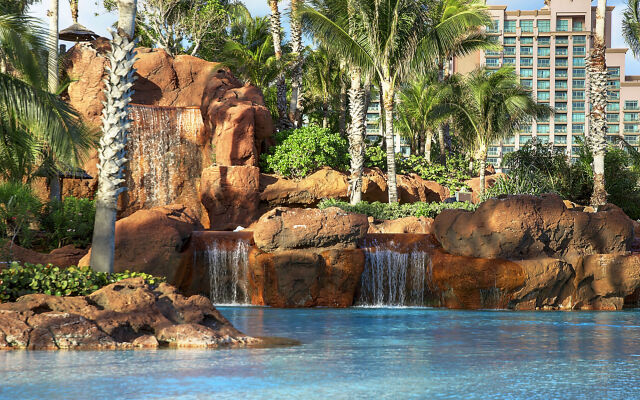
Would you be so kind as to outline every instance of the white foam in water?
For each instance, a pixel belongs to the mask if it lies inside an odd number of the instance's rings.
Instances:
[[[361,287],[360,296],[357,302],[358,305],[375,307],[421,306],[425,304],[425,293],[428,289],[426,283],[431,281],[432,268],[430,258],[427,253],[416,248],[409,253],[398,252],[392,242],[381,242],[375,241],[365,244],[365,268],[361,278]]]
[[[221,247],[218,243],[213,243],[207,246],[206,258],[208,262],[208,266],[210,281],[210,298],[214,304],[237,305],[249,305],[248,275],[248,260],[249,246],[247,242],[243,240],[238,240],[231,251]]]

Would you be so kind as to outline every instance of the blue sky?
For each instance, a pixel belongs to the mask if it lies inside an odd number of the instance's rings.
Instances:
[[[106,28],[112,25],[117,19],[116,15],[107,13],[101,6],[103,0],[80,0],[79,11],[79,22],[102,36],[109,36]],[[539,9],[544,5],[544,0],[488,0],[488,4],[497,5],[506,5],[511,9]],[[266,0],[242,0],[246,5],[253,15],[263,16],[270,12]],[[613,18],[613,26],[618,28],[621,24],[622,14],[626,4],[626,0],[609,0],[607,4],[616,6]],[[71,17],[67,0],[60,0],[60,25],[61,29],[71,25]],[[627,75],[640,75],[640,61],[634,59],[630,52],[627,55]],[[31,14],[42,19],[46,18],[46,12],[49,2],[45,0],[31,7]],[[624,42],[619,30],[613,29],[612,47],[627,47]],[[288,6],[288,0],[281,0],[281,10]]]

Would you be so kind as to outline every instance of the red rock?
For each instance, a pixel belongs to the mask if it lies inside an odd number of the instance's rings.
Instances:
[[[263,215],[255,226],[254,233],[254,240],[258,248],[263,251],[272,252],[278,250],[312,248],[355,248],[356,242],[366,234],[369,224],[365,215],[347,213],[334,207],[323,210],[315,209],[295,209],[279,207]]]
[[[15,245],[12,246],[6,245],[2,251],[12,260],[22,263],[39,264],[45,265],[50,264],[60,267],[74,266],[78,264],[79,260],[87,254],[88,250],[86,249],[79,249],[72,245],[68,245],[61,248],[55,249],[48,254],[38,252]]]
[[[12,348],[25,348],[29,342],[29,335],[31,328],[26,323],[26,317],[15,311],[0,310],[0,350]]]
[[[347,200],[348,178],[346,174],[329,168],[323,168],[318,171],[300,180],[289,179],[273,175],[260,174],[260,200],[267,203],[270,207],[281,206],[299,206],[312,207],[316,205],[323,199],[338,199]]]
[[[402,233],[423,234],[432,234],[433,232],[432,226],[435,219],[424,217],[408,217],[392,220],[375,221],[370,216],[369,221],[369,229],[368,233],[373,233],[396,234]]]
[[[159,347],[159,343],[155,336],[151,335],[143,335],[136,338],[132,341],[132,345],[135,347],[144,348],[155,348]]]
[[[256,166],[213,166],[203,170],[200,187],[200,199],[207,211],[210,229],[219,230],[233,230],[239,226],[245,227],[258,219],[260,170]]]
[[[150,210],[141,210],[116,222],[115,254],[114,268],[117,273],[126,270],[146,273],[167,278],[169,282],[173,282],[174,277],[180,265],[183,251],[193,231],[203,229],[198,220],[193,216],[193,212],[181,205],[172,205],[164,207],[157,207]],[[78,263],[82,265],[89,265],[91,252]]]
[[[27,322],[34,329],[30,332],[29,349],[49,350],[62,349],[106,349],[115,348],[116,344],[114,340],[96,326],[96,324],[79,315],[66,313],[51,312],[47,312],[31,316]]]
[[[549,308],[559,308],[563,299],[563,289],[573,276],[574,271],[571,265],[561,260],[550,258],[541,258],[537,259],[516,261],[516,264],[520,265],[526,275],[526,280],[524,286],[514,293],[510,307],[519,310],[531,310]]]
[[[472,194],[472,200],[474,203],[478,203],[480,199],[480,177],[476,177],[471,179],[464,182],[471,190]],[[507,176],[501,173],[494,174],[485,176],[485,189],[491,188],[499,178]]]

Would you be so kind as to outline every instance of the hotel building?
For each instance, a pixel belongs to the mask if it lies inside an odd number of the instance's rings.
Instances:
[[[521,130],[516,136],[494,144],[489,150],[489,163],[499,167],[503,155],[518,149],[534,137],[543,142],[550,143],[566,152],[568,156],[576,157],[579,146],[589,128],[589,102],[587,94],[588,82],[584,58],[589,54],[592,45],[596,11],[590,0],[548,0],[541,10],[508,10],[506,6],[488,6],[495,23],[488,33],[496,36],[503,45],[503,51],[481,51],[453,60],[453,72],[465,74],[481,66],[497,69],[507,65],[513,66],[521,78],[521,83],[532,89],[537,100],[546,103],[555,108],[556,114],[549,119],[539,120]],[[627,76],[625,70],[625,55],[628,50],[611,48],[612,12],[615,7],[608,7],[606,15],[606,61],[609,75],[607,116],[609,140],[617,136],[624,136],[625,140],[634,146],[640,145],[640,76]]]

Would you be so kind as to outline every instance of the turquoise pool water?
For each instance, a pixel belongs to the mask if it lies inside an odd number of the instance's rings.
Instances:
[[[0,352],[0,398],[5,399],[288,399],[402,399],[406,398],[447,399],[640,399],[640,312],[597,313],[525,313],[490,311],[475,312],[421,309],[318,309],[286,310],[263,308],[221,308],[222,312],[241,330],[256,336],[285,336],[303,341],[301,346],[282,348],[173,351],[63,352]]]

